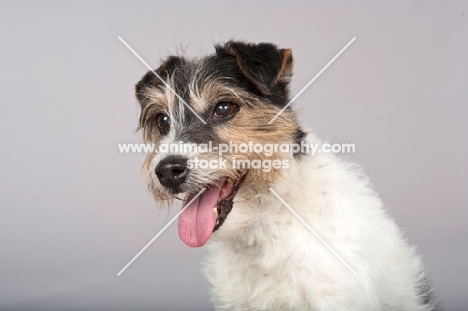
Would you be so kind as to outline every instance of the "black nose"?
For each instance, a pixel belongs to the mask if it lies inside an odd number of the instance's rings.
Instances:
[[[179,156],[169,156],[164,159],[160,161],[155,170],[156,175],[163,186],[176,190],[181,184],[185,182],[188,171],[187,164],[187,159]]]

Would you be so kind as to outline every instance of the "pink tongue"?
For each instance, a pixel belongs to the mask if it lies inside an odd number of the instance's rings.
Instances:
[[[210,237],[213,231],[217,221],[213,211],[213,208],[217,206],[218,199],[220,195],[221,188],[224,182],[224,180],[217,185],[207,189],[186,208],[179,217],[178,226],[179,236],[184,243],[191,247],[199,247],[204,245]],[[194,197],[193,196],[189,196],[187,203]]]

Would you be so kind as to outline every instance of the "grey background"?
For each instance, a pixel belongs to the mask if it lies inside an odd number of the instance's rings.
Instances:
[[[143,155],[118,153],[117,143],[141,141],[136,129],[139,108],[133,96],[133,86],[147,69],[116,37],[121,36],[153,67],[157,67],[160,59],[184,46],[190,56],[213,51],[213,43],[230,39],[273,42],[293,49],[296,68],[291,90],[296,94],[353,36],[358,38],[295,103],[306,126],[333,142],[355,142],[358,152],[347,157],[363,166],[399,224],[424,256],[433,282],[446,310],[467,310],[467,186],[468,40],[467,31],[468,7],[466,1],[344,2],[242,2],[114,1],[104,2],[0,1],[0,136],[0,310],[211,310],[205,281],[200,271],[204,249],[189,249],[178,238],[176,225],[172,225],[119,277],[115,276],[141,248],[162,228],[179,207],[170,212],[155,207],[140,177]]]

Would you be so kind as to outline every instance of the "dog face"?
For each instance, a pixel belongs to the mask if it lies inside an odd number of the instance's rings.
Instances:
[[[211,233],[220,227],[233,207],[234,197],[246,199],[250,196],[261,194],[281,176],[281,169],[251,168],[254,161],[284,164],[283,160],[294,161],[294,156],[289,153],[279,152],[268,154],[241,150],[232,146],[250,145],[291,144],[300,141],[305,134],[299,127],[294,113],[289,107],[271,124],[267,124],[288,102],[288,87],[292,73],[292,55],[289,49],[278,49],[275,45],[266,43],[250,44],[239,42],[230,42],[216,46],[216,53],[200,59],[189,59],[171,55],[156,71],[159,77],[150,71],[136,84],[136,96],[141,105],[140,127],[145,142],[155,144],[156,148],[178,145],[179,149],[149,154],[143,164],[143,174],[155,199],[161,203],[169,202],[179,193],[187,194],[187,201],[193,201],[179,219],[179,233],[184,241],[191,246],[203,245]],[[209,145],[212,149],[199,152],[193,145]],[[220,145],[231,146],[220,155]],[[195,199],[195,195],[202,189],[206,190]],[[210,163],[209,167],[200,165],[202,161]],[[197,218],[203,218],[202,223],[197,223]]]

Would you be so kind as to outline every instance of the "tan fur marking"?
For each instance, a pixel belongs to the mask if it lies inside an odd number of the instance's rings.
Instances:
[[[271,86],[273,86],[274,85],[280,81],[284,82],[288,82],[292,75],[293,63],[292,53],[291,49],[282,49],[282,56],[283,56],[281,65],[279,70],[275,78],[272,82]]]
[[[297,123],[295,115],[292,111],[286,111],[273,123],[268,126],[268,121],[275,116],[279,109],[261,102],[253,103],[251,99],[245,102],[250,102],[250,106],[246,105],[242,106],[236,116],[225,125],[218,127],[217,132],[220,139],[226,143],[232,142],[238,145],[243,143],[248,144],[250,140],[254,144],[290,144],[291,144],[294,133],[297,129]],[[261,169],[250,169],[246,182],[259,183],[265,185],[265,189],[270,184],[275,182],[282,174],[282,169],[273,169],[269,172],[265,172]],[[294,161],[293,156],[288,153],[281,152],[273,153],[270,157],[263,153],[247,153],[237,152],[228,155],[237,159],[247,160],[251,161],[256,159],[261,160],[287,160],[290,162]]]

